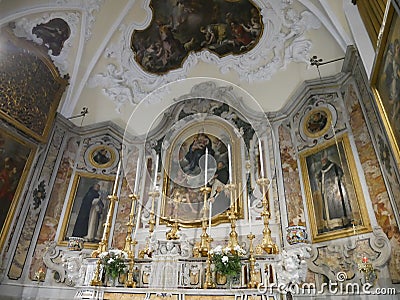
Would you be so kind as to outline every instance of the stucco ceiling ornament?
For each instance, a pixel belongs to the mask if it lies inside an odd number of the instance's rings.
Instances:
[[[205,50],[197,53],[191,52],[183,63],[181,68],[172,70],[167,73],[158,75],[145,72],[136,62],[131,47],[131,38],[134,31],[144,29],[151,23],[151,11],[149,7],[150,1],[145,1],[143,8],[149,13],[144,23],[138,24],[132,24],[128,26],[123,25],[119,28],[121,33],[120,40],[116,43],[111,44],[106,49],[104,55],[106,60],[119,62],[114,65],[115,72],[107,71],[103,73],[97,73],[87,81],[90,87],[101,86],[104,94],[108,96],[119,106],[123,103],[129,103],[137,104],[148,94],[164,84],[185,78],[194,66],[200,61],[217,65],[222,73],[233,71],[238,73],[242,81],[253,82],[269,80],[278,70],[283,69],[291,62],[301,62],[308,63],[309,53],[312,43],[303,36],[311,29],[318,29],[321,25],[318,19],[308,11],[299,12],[292,7],[292,1],[271,0],[265,1],[257,0],[253,2],[259,7],[264,22],[264,31],[257,45],[250,51],[242,55],[228,55],[224,57],[219,57],[215,54]],[[131,93],[127,93],[127,88],[131,89]]]
[[[31,40],[35,43],[39,45],[43,45],[43,40],[32,33],[33,28],[41,24],[44,24],[55,18],[63,19],[68,25],[70,29],[70,35],[64,43],[59,55],[53,55],[51,49],[49,49],[48,53],[55,65],[59,70],[61,75],[65,75],[69,73],[69,69],[68,60],[69,54],[73,45],[73,42],[76,36],[78,27],[80,22],[80,14],[76,12],[56,12],[49,14],[44,14],[37,18],[29,19],[25,17],[15,21],[15,27],[12,32],[18,37],[22,37]]]

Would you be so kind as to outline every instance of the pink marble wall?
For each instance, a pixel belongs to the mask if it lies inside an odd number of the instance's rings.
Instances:
[[[40,268],[47,270],[43,262],[43,256],[46,251],[46,247],[50,242],[55,240],[58,225],[61,220],[61,214],[68,188],[68,184],[71,179],[73,161],[77,148],[76,139],[72,138],[69,142],[67,147],[63,154],[53,187],[50,196],[49,202],[38,238],[32,260],[29,272],[29,278],[33,279],[36,271]]]
[[[349,84],[345,97],[345,102],[350,115],[350,123],[353,133],[355,142],[359,156],[364,172],[366,181],[378,224],[380,225],[392,244],[392,259],[389,265],[390,272],[393,282],[400,283],[400,263],[395,261],[395,257],[399,257],[400,262],[400,234],[399,229],[393,218],[394,214],[387,192],[386,187],[372,143],[370,135],[366,126],[366,122],[359,102],[353,86]]]
[[[296,225],[305,225],[304,207],[301,192],[301,186],[298,167],[294,148],[292,142],[290,133],[288,129],[282,126],[279,129],[279,135],[280,153],[282,164],[282,169],[287,209],[288,221],[289,226]]]

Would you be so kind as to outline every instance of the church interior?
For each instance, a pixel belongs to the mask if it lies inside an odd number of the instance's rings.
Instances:
[[[0,299],[165,299],[186,300],[399,299],[400,289],[400,0],[103,0],[0,0]]]

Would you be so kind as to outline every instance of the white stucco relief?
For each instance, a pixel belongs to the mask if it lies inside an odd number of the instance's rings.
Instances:
[[[56,2],[56,8],[59,7],[64,10],[70,6],[71,11],[56,11],[52,13],[45,13],[39,17],[31,18],[27,16],[15,20],[15,27],[12,32],[18,37],[22,37],[32,41],[37,44],[42,45],[44,41],[31,32],[33,28],[40,24],[46,23],[55,18],[61,18],[68,24],[71,32],[69,38],[64,42],[62,50],[58,56],[53,55],[50,49],[48,53],[55,65],[59,70],[61,75],[65,75],[71,72],[68,61],[74,41],[77,40],[77,36],[81,26],[84,26],[85,34],[85,40],[88,41],[92,35],[91,29],[95,21],[94,13],[99,11],[100,7],[104,0],[60,0]],[[83,12],[86,17],[81,17]],[[81,22],[85,22],[85,24],[81,25]]]
[[[163,85],[181,79],[186,78],[189,72],[200,61],[217,65],[221,73],[226,73],[232,71],[237,72],[242,80],[250,83],[268,80],[279,70],[283,69],[291,62],[301,62],[308,63],[310,49],[312,45],[311,41],[305,38],[305,34],[310,30],[320,28],[321,24],[315,16],[307,11],[300,12],[292,7],[293,1],[270,0],[266,1],[253,1],[259,8],[264,22],[264,31],[257,45],[248,53],[241,55],[230,55],[220,58],[215,54],[205,50],[198,53],[191,53],[183,63],[182,67],[162,75],[151,74],[144,71],[136,62],[130,45],[132,33],[136,30],[145,29],[151,22],[151,11],[148,6],[150,1],[145,1],[144,8],[149,14],[145,23],[140,24],[124,25],[120,27],[121,36],[119,41],[108,46],[103,54],[108,63],[106,71],[93,75],[88,82],[89,87],[101,87],[104,94],[114,102],[117,112],[124,103],[137,104],[148,94]]]

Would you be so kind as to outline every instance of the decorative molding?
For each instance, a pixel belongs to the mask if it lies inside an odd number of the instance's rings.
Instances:
[[[275,264],[275,270],[279,284],[282,284],[288,286],[295,283],[300,284],[306,280],[307,270],[307,263],[306,259],[310,258],[311,246],[304,244],[297,244],[299,245],[290,246],[286,247],[282,252],[281,257],[281,261]]]
[[[382,269],[386,267],[391,255],[391,245],[389,240],[380,227],[375,227],[372,233],[360,236],[352,236],[341,241],[337,241],[333,244],[329,243],[326,244],[312,245],[311,257],[308,260],[308,267],[312,272],[326,276],[335,283],[338,279],[339,274],[345,275],[345,280],[350,280],[358,283],[362,276],[358,271],[358,263],[361,262],[362,256],[367,256],[375,269]]]
[[[15,21],[15,27],[12,32],[18,37],[22,37],[31,40],[35,43],[39,45],[43,45],[43,40],[32,33],[33,28],[40,24],[46,23],[53,19],[58,18],[63,19],[68,25],[70,27],[71,33],[68,39],[64,43],[63,47],[59,55],[57,56],[52,55],[52,51],[50,49],[48,53],[54,63],[59,70],[62,76],[68,74],[69,67],[68,62],[68,58],[75,39],[76,38],[81,17],[79,13],[65,12],[55,12],[48,14],[49,13],[44,14],[40,17],[32,19],[25,17]]]
[[[321,24],[315,16],[307,11],[300,12],[291,7],[292,1],[270,0],[266,3],[258,0],[254,3],[259,7],[263,17],[264,29],[262,36],[256,46],[246,54],[237,56],[231,55],[220,58],[216,55],[206,51],[190,54],[185,61],[180,69],[174,70],[162,75],[147,74],[136,62],[133,58],[133,52],[131,48],[131,37],[134,31],[142,29],[149,25],[151,19],[148,13],[146,23],[120,27],[121,35],[120,40],[115,44],[111,44],[106,50],[104,55],[107,60],[116,60],[119,64],[109,63],[106,72],[96,74],[88,80],[89,87],[101,86],[103,93],[115,103],[117,112],[124,103],[138,104],[146,95],[165,84],[185,78],[193,67],[200,61],[217,65],[222,73],[226,73],[230,71],[236,71],[242,81],[257,82],[268,80],[279,70],[284,69],[291,62],[303,62],[308,64],[309,53],[312,43],[303,37],[309,30],[320,28]],[[149,12],[149,1],[145,1],[143,9]]]

